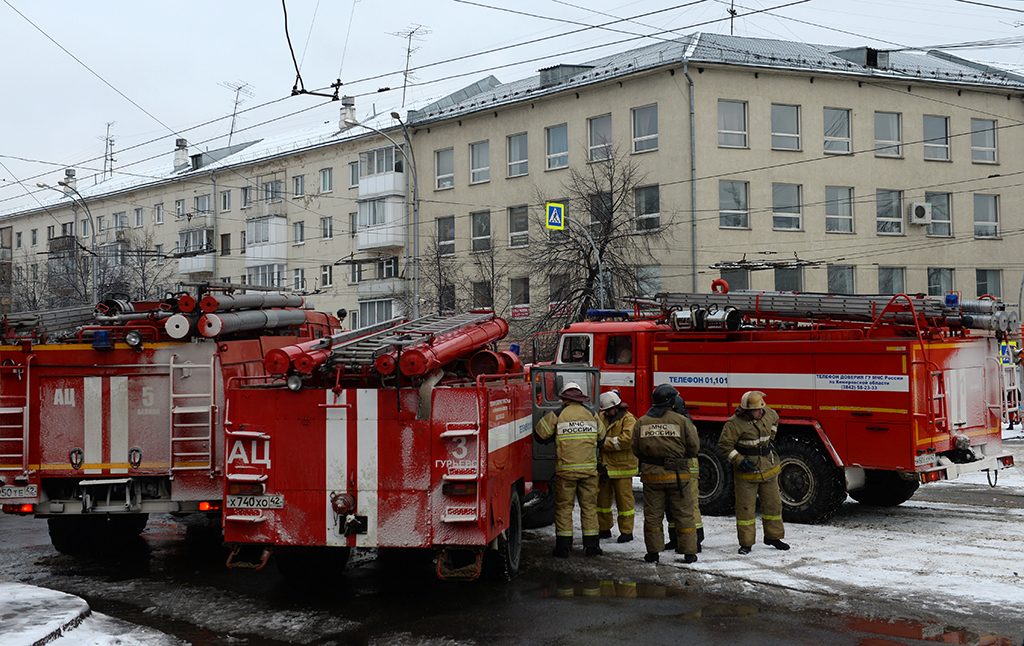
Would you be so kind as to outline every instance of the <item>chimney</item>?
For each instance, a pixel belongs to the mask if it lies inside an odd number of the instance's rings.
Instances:
[[[342,106],[340,120],[339,122],[340,130],[344,131],[351,127],[344,122],[348,120],[356,121],[355,101],[355,97],[351,96],[342,96]]]
[[[68,167],[65,171],[65,179],[61,182],[57,182],[66,188],[65,193],[71,194],[75,192],[77,188],[76,181],[76,170]]]
[[[178,138],[176,141],[176,147],[174,154],[173,167],[174,171],[179,171],[185,168],[189,168],[191,165],[188,153],[187,141],[183,138]]]

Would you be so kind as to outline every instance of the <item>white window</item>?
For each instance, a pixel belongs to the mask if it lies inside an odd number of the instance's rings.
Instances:
[[[658,149],[658,109],[657,104],[633,109],[632,113],[633,121],[633,152],[645,152]]]
[[[226,212],[231,210],[231,190],[225,190],[221,192],[221,211]]]
[[[528,140],[526,132],[507,137],[508,173],[507,177],[514,177],[528,174]]]
[[[83,237],[87,237],[91,236],[90,220],[86,219],[81,220],[80,230]],[[20,239],[20,233],[19,235],[19,241]],[[20,243],[18,246],[20,247]]]
[[[354,284],[361,282],[363,280],[362,273],[362,264],[358,262],[355,262],[350,265],[350,270],[349,283]]]
[[[748,182],[725,180],[719,180],[719,199],[720,205],[719,210],[720,228],[749,228],[748,187]]]
[[[800,107],[795,105],[771,104],[771,148],[779,150],[801,150],[800,112]]]
[[[853,223],[853,189],[849,187],[842,187],[826,186],[825,190],[826,198],[825,210],[826,216],[826,225],[825,229],[827,233],[850,233],[854,232]]]
[[[988,195],[974,194],[974,236],[977,238],[994,238],[999,237],[998,196],[994,195]]]
[[[19,249],[22,248],[22,232],[17,232],[15,235],[15,248]],[[82,235],[88,235],[87,233]],[[83,221],[83,223],[85,222],[87,221]]]
[[[601,192],[590,195],[590,227],[592,236],[601,236],[610,234],[613,227],[613,198],[611,192]]]
[[[653,186],[641,187],[634,189],[634,199],[636,226],[636,231],[652,231],[660,228],[660,191],[658,185]]]
[[[164,245],[160,244],[156,244],[154,248],[156,259],[156,264],[160,265],[164,264],[165,260],[164,249]]]
[[[36,246],[38,243],[38,229],[31,229],[30,235],[31,239],[31,246]]]
[[[185,217],[185,200],[181,199],[175,201],[175,214],[178,219]]]
[[[802,228],[801,205],[801,185],[775,183],[772,187],[773,213],[773,228],[780,230],[798,230]]]
[[[193,230],[179,232],[179,240],[178,253],[210,251],[213,249],[212,242],[212,229],[195,229]]]
[[[475,143],[470,145],[471,174],[470,183],[480,183],[489,181],[489,141]]]
[[[902,202],[902,192],[896,190],[876,189],[876,232],[880,234],[903,234]]]
[[[455,251],[455,220],[454,216],[448,216],[437,219],[437,230],[438,236],[437,241],[438,255],[454,255]]]
[[[123,230],[127,228],[127,213],[123,211],[121,212],[117,212],[112,215],[112,224],[115,230]]]
[[[281,180],[273,180],[262,183],[263,198],[264,202],[276,202],[281,201],[283,188]]]
[[[588,120],[588,159],[593,162],[607,159],[611,157],[612,151],[612,123],[611,114],[601,116],[592,118]]]
[[[719,147],[747,147],[747,106],[746,102],[724,100],[718,100],[718,141]]]
[[[305,285],[304,268],[293,269],[293,289],[297,291],[305,289]]]
[[[102,233],[106,231],[106,225],[105,216],[99,216],[96,218],[97,228],[97,232]],[[48,230],[53,228],[51,226]]]
[[[69,223],[63,223],[61,226],[61,230],[62,236],[74,236],[74,221],[73,221]]]
[[[286,266],[283,264],[270,264],[247,268],[247,280],[248,284],[260,286],[275,287],[281,288],[286,286]]]
[[[389,146],[384,148],[374,149],[360,153],[359,158],[359,176],[364,177],[395,172],[395,146]]]
[[[529,305],[530,301],[529,284],[529,277],[510,279],[511,305],[518,306]]]
[[[472,227],[472,251],[475,252],[490,250],[491,246],[490,229],[490,211],[479,212],[471,213]]]
[[[529,243],[529,229],[528,206],[512,206],[508,210],[510,238],[509,243],[510,248],[518,248],[527,247]]]
[[[321,235],[322,239],[333,239],[333,217],[325,217],[321,219]]]
[[[333,168],[325,168],[320,170],[320,176],[321,192],[331,192],[333,189]]]
[[[164,207],[162,203],[155,205],[154,210],[154,220],[155,224],[163,224],[164,220]]]
[[[992,120],[971,118],[971,138],[972,162],[981,163],[994,163],[998,161],[997,152],[996,121]]]
[[[247,220],[246,225],[248,235],[246,236],[248,245],[267,244],[270,240],[270,217],[263,217],[261,218]]]
[[[662,291],[662,269],[660,265],[637,266],[637,282],[638,296],[652,298]]]
[[[376,262],[376,277],[379,279],[383,279],[394,278],[397,274],[398,259],[394,257],[386,259]]]
[[[242,202],[242,207],[245,208],[249,207],[253,204],[255,197],[255,187],[249,186],[245,186],[241,188]]]
[[[851,125],[850,110],[837,108],[824,108],[824,152],[834,154],[848,154],[852,152],[851,135]]]
[[[951,219],[951,194],[947,193],[925,193],[925,202],[931,204],[931,216],[932,220],[931,224],[927,225],[926,235],[931,236],[948,237],[952,236]]]
[[[545,129],[546,141],[546,168],[549,170],[553,169],[564,168],[568,166],[568,147],[567,124],[550,127]]]
[[[775,267],[774,272],[775,291],[789,291],[798,292],[803,291],[802,276],[802,267]]]
[[[293,244],[303,244],[305,240],[304,221],[298,222],[293,222]]]
[[[352,162],[349,164],[350,176],[349,188],[353,188],[358,186],[360,173],[359,168],[359,162]]]
[[[194,200],[195,214],[198,215],[204,215],[210,213],[211,209],[211,196],[208,194],[204,195],[196,196]]]
[[[321,265],[321,286],[329,286],[333,285],[333,265],[329,264],[325,265]]]
[[[134,225],[137,229],[144,225],[144,212],[142,208],[135,208],[134,211]]]
[[[991,296],[997,299],[1001,298],[1001,270],[995,269],[976,269],[976,294],[979,299],[983,296]]]
[[[350,226],[350,233],[351,237],[355,237],[358,232],[358,212],[354,212],[349,214]]]
[[[305,194],[305,179],[304,175],[293,176],[293,198],[303,197]]]
[[[828,265],[827,271],[828,289],[828,294],[840,294],[851,295],[856,293],[854,287],[854,266],[850,265]]]
[[[359,223],[359,228],[382,225],[387,222],[387,198],[379,198],[377,199],[364,201],[358,203]]]
[[[393,318],[392,311],[392,299],[385,300],[365,301],[359,303],[359,323],[364,327],[370,326],[389,321]]]
[[[950,160],[949,122],[948,117],[928,115],[923,115],[924,158],[931,160]]]
[[[882,112],[875,112],[875,156],[902,157],[901,140],[901,117],[900,113]]]
[[[928,277],[928,296],[941,296],[954,290],[954,270],[951,268],[937,268],[929,267],[927,271]]]
[[[435,189],[446,189],[454,187],[454,150],[451,148],[435,152]]]

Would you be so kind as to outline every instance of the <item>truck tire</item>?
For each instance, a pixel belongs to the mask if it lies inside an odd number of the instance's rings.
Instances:
[[[521,501],[518,491],[514,487],[511,494],[509,521],[507,530],[504,536],[498,536],[498,551],[487,550],[486,554],[487,560],[484,565],[485,573],[491,577],[499,580],[510,581],[516,577],[520,568],[521,558],[523,519]]]
[[[100,543],[103,517],[97,516],[76,516],[59,516],[47,518],[48,531],[52,545],[59,553],[72,555],[84,553],[95,550]]]
[[[306,547],[282,546],[275,549],[273,554],[278,570],[285,579],[292,583],[307,584],[315,582],[331,581],[342,575],[350,555],[350,547]]]
[[[819,441],[800,435],[790,435],[776,439],[776,449],[782,462],[778,480],[783,506],[783,518],[785,522],[808,524],[822,523],[832,518],[846,499],[845,478],[842,469],[835,465],[831,457]]]
[[[701,514],[713,516],[721,516],[732,515],[735,510],[735,491],[732,466],[717,449],[718,433],[701,432],[700,437],[700,447],[698,455],[699,477],[699,503]]]
[[[528,529],[536,529],[554,524],[555,509],[554,488],[554,482],[550,482],[547,491],[540,491],[536,490],[528,494],[522,508],[522,527]]]
[[[910,499],[921,484],[915,480],[911,481],[903,479],[897,472],[878,470],[865,470],[865,487],[848,493],[851,497],[859,503],[867,505],[886,507],[897,506]]]

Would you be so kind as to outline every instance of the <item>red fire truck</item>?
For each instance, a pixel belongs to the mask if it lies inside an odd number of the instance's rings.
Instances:
[[[892,297],[842,296],[768,292],[734,292],[702,294],[669,294],[636,310],[596,312],[590,321],[573,324],[558,332],[556,364],[585,364],[599,369],[602,390],[617,389],[636,415],[648,410],[652,388],[665,382],[677,387],[700,431],[700,502],[703,513],[725,515],[734,509],[732,466],[718,453],[717,442],[723,423],[733,414],[744,391],[759,389],[781,417],[776,447],[783,464],[779,479],[787,522],[826,522],[849,495],[863,504],[890,506],[907,501],[921,484],[982,470],[997,478],[997,470],[1012,465],[1012,455],[1002,450],[1001,431],[1007,416],[999,345],[1017,328],[1016,314],[994,300],[961,301],[955,293],[942,298],[901,295]]]
[[[107,541],[138,535],[151,512],[219,514],[222,502],[224,385],[229,378],[263,374],[263,356],[272,349],[333,335],[340,330],[336,317],[302,308],[303,297],[281,294],[232,294],[210,291],[200,299],[184,294],[158,302],[105,301],[100,306],[4,316],[0,352],[0,498],[4,512],[47,518],[51,542],[60,551],[74,551]]]
[[[508,324],[488,310],[450,316],[430,316],[410,321],[398,319],[327,339],[285,347],[266,354],[266,372],[274,377],[240,377],[230,380],[224,430],[227,449],[223,524],[226,542],[233,547],[229,565],[262,568],[273,551],[279,570],[288,577],[344,567],[352,548],[424,548],[436,551],[436,571],[441,578],[475,578],[485,569],[509,579],[519,571],[523,498],[533,492],[532,430],[535,416],[558,405],[555,366],[536,371],[537,401],[515,352],[493,352],[486,347],[507,334]],[[596,396],[596,370],[590,368],[559,376],[580,382]]]

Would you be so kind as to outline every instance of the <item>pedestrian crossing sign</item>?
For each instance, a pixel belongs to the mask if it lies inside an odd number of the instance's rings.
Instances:
[[[546,203],[546,210],[547,215],[546,222],[546,227],[549,229],[564,230],[565,226],[564,215],[564,205],[556,203]]]

